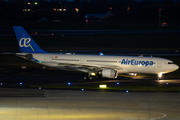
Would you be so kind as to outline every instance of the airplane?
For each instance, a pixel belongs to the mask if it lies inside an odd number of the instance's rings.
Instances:
[[[84,79],[93,79],[97,77],[102,78],[108,78],[112,79],[117,78],[119,73],[137,75],[137,73],[153,74],[157,74],[158,75],[158,79],[161,79],[162,75],[162,74],[172,72],[178,69],[180,67],[179,66],[173,63],[173,61],[163,58],[156,57],[130,56],[115,56],[105,55],[102,53],[104,55],[84,55],[70,54],[66,54],[48,53],[39,47],[36,43],[24,29],[20,26],[13,26],[20,49],[21,53],[16,53],[16,55],[23,58],[34,62],[42,65],[63,70],[74,71],[78,71],[87,73],[87,77],[84,77]]]
[[[110,11],[105,14],[87,14],[85,17],[86,22],[99,22],[104,21],[111,16],[114,16],[116,14],[111,14],[111,11]]]

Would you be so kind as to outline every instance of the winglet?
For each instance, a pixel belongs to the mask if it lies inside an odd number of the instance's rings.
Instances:
[[[23,28],[22,26],[14,26],[13,25],[16,36],[20,49],[22,53],[47,53],[39,47],[36,43],[30,36]]]

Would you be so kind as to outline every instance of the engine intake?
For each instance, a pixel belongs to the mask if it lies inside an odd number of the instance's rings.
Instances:
[[[117,70],[113,69],[103,69],[103,70],[99,72],[102,76],[104,78],[117,78],[118,74]]]

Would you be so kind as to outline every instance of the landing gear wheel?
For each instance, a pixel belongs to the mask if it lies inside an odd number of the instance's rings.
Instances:
[[[85,77],[82,79],[87,80],[93,80],[95,78],[93,77],[89,76],[91,77]]]
[[[93,80],[93,77],[89,77],[89,80]]]

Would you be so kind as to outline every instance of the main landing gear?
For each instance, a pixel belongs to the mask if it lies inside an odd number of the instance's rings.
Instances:
[[[91,77],[88,76],[83,78],[85,79],[83,80],[93,80],[93,77],[89,76]]]
[[[87,77],[86,75],[84,78],[84,80],[93,80],[99,78],[99,75],[95,72],[89,72]]]

